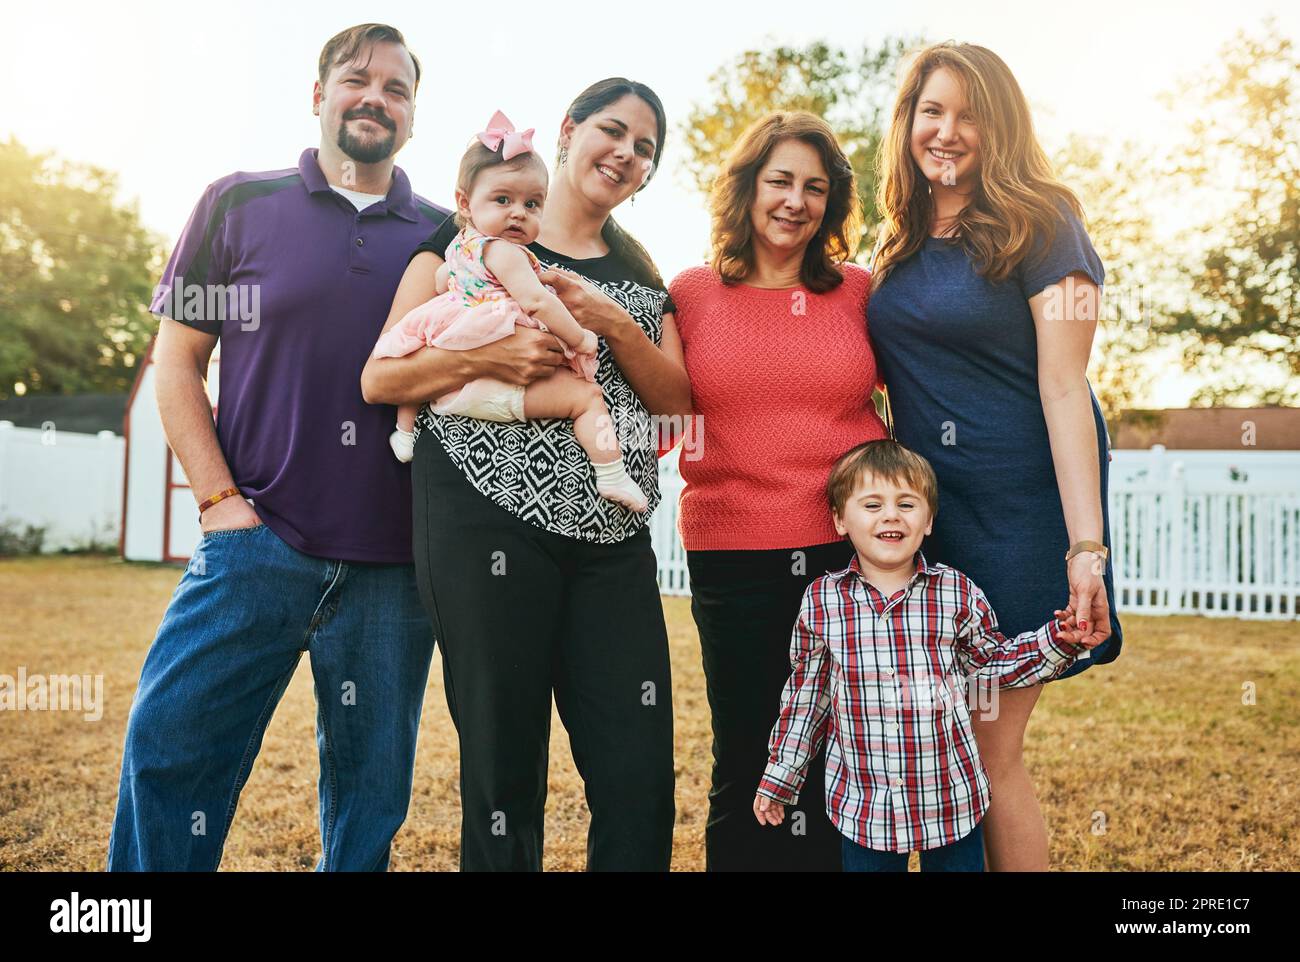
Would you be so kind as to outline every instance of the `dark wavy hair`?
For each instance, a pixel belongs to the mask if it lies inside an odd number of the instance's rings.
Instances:
[[[801,282],[810,290],[821,294],[835,288],[844,280],[839,266],[855,251],[860,231],[861,215],[853,168],[839,145],[831,127],[821,118],[805,111],[777,112],[767,114],[748,126],[729,153],[713,185],[710,198],[713,252],[711,266],[726,285],[743,281],[754,268],[753,230],[750,212],[756,196],[758,175],[779,143],[792,139],[806,143],[818,152],[830,182],[824,216],[816,234],[809,241],[801,263]]]
[[[645,189],[658,170],[667,131],[666,113],[657,94],[647,85],[620,77],[614,77],[598,81],[581,92],[570,105],[565,114],[577,124],[581,124],[593,114],[628,95],[634,95],[649,105],[656,117],[657,135],[651,175],[638,191]],[[629,265],[635,280],[643,285],[663,290],[665,286],[661,275],[646,249],[609,216],[602,227],[601,235],[611,252]]]

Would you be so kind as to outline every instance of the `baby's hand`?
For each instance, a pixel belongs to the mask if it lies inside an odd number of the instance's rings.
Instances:
[[[784,805],[764,795],[756,793],[753,808],[756,818],[760,824],[779,825],[784,821]]]
[[[1079,629],[1073,608],[1068,605],[1065,609],[1054,611],[1055,617],[1066,627],[1059,633],[1062,640],[1090,649],[1096,647],[1099,642],[1092,634]]]
[[[596,334],[589,330],[584,329],[583,338],[581,344],[577,349],[577,353],[595,356],[598,351],[598,339]]]

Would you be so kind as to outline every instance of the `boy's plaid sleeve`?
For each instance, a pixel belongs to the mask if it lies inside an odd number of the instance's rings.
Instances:
[[[1061,637],[1064,626],[1055,618],[1040,628],[1009,638],[999,631],[996,616],[985,595],[973,582],[962,576],[961,605],[956,613],[957,657],[967,675],[977,674],[993,681],[1000,688],[1030,687],[1048,681],[1068,669],[1086,648]]]
[[[769,760],[757,791],[786,805],[797,803],[809,763],[820,749],[825,736],[831,702],[829,688],[830,663],[823,635],[818,629],[822,625],[824,608],[819,602],[820,578],[807,589],[792,636],[791,647],[792,673],[783,690],[781,710],[772,731],[769,744]]]

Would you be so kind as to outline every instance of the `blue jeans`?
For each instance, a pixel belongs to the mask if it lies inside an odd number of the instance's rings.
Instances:
[[[925,872],[982,872],[984,868],[984,853],[982,839],[982,823],[977,823],[972,831],[957,841],[920,852],[920,871]],[[843,870],[847,872],[907,872],[909,854],[873,850],[859,845],[845,836],[842,843]]]
[[[310,557],[290,547],[265,525],[205,534],[173,595],[145,661],[128,722],[117,807],[109,843],[108,870],[216,870],[243,786],[260,748],[264,731],[304,652],[309,652],[316,692],[321,854],[316,870],[386,870],[392,839],[407,816],[419,719],[434,643],[431,626],[420,602],[412,565],[356,563]]]

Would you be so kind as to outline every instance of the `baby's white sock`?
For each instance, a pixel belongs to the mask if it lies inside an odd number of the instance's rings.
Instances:
[[[397,459],[404,464],[413,461],[413,454],[414,436],[413,432],[405,431],[398,426],[392,433],[389,439],[391,448]]]
[[[622,457],[614,461],[604,464],[592,463],[596,476],[596,487],[600,496],[617,503],[635,512],[644,512],[649,504],[643,491],[627,474]]]

